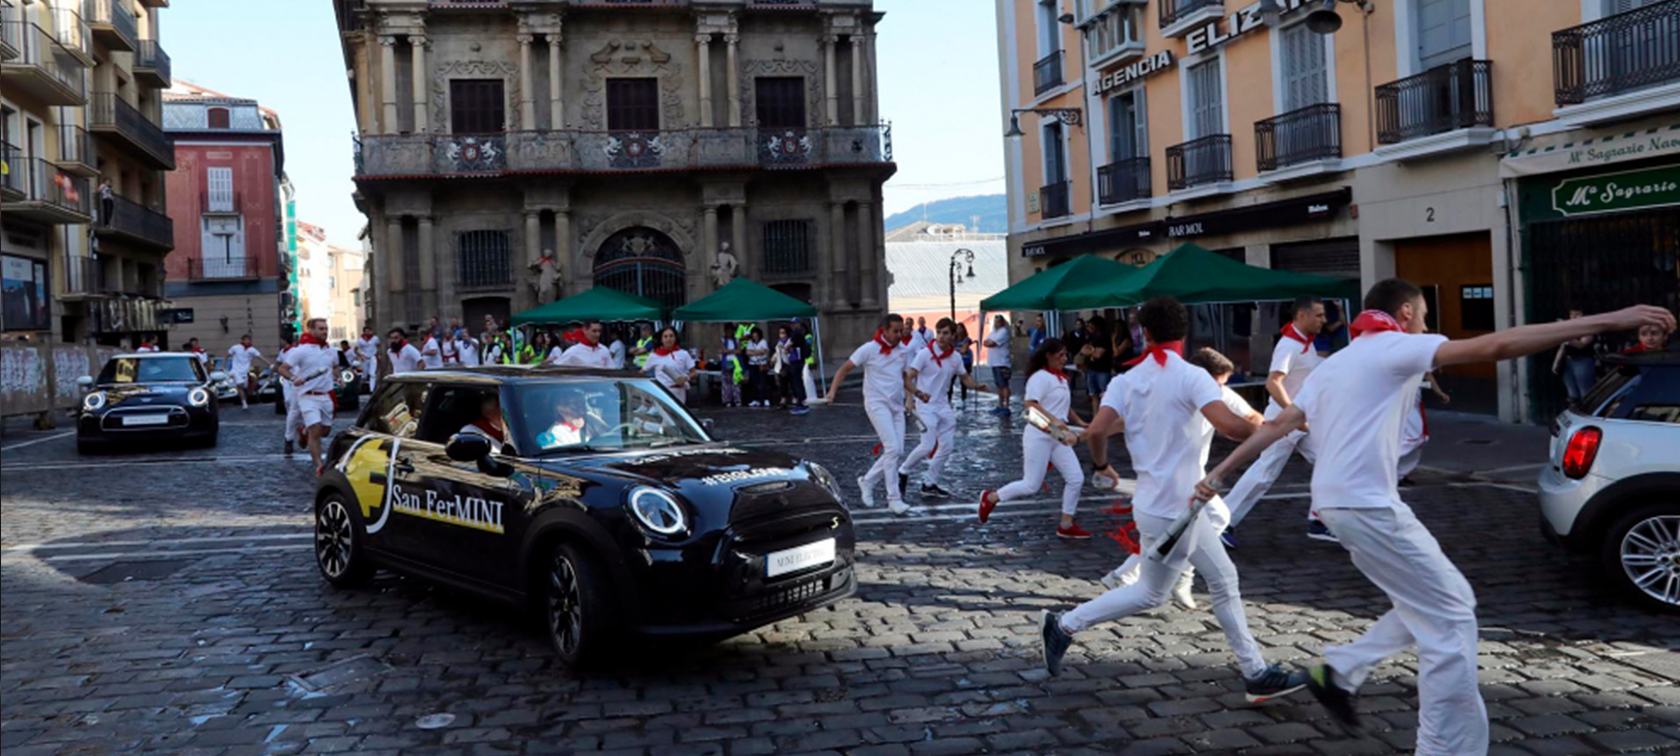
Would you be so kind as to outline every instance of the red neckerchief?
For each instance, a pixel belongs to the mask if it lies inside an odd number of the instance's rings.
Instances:
[[[1062,370],[1047,366],[1045,370],[1054,376],[1058,378],[1061,382],[1066,383],[1067,381],[1067,376]]]
[[[1124,363],[1123,366],[1130,367],[1140,364],[1147,358],[1153,356],[1158,365],[1164,366],[1167,361],[1167,355],[1169,351],[1182,357],[1183,349],[1183,344],[1181,340],[1149,345],[1145,352],[1137,357]]]
[[[1303,344],[1302,353],[1305,353],[1311,349],[1312,345],[1312,340],[1307,338],[1290,322],[1285,325],[1280,333],[1283,337],[1299,341]]]
[[[1388,313],[1378,310],[1365,310],[1359,314],[1349,326],[1351,336],[1356,339],[1363,335],[1391,331],[1399,332],[1403,330],[1396,320]]]
[[[408,344],[405,339],[399,339],[390,343],[390,351],[394,353],[400,353]]]
[[[942,360],[951,356],[954,352],[954,348],[949,349],[942,354],[935,349],[936,341],[928,341],[928,350],[933,354],[933,358],[937,366],[942,367]]]
[[[912,333],[908,333],[902,337],[901,344],[907,346],[912,343],[914,336],[914,332],[910,332]]]
[[[880,352],[881,355],[890,355],[892,351],[897,345],[886,341],[884,337],[884,329],[878,329],[873,339],[873,341],[881,347]]]
[[[666,347],[662,346],[654,350],[655,354],[662,356],[669,356],[680,350],[679,346]]]
[[[503,432],[484,422],[482,419],[473,422],[472,426],[482,431],[490,437],[499,442],[505,442],[505,437]]]
[[[1623,354],[1638,354],[1645,353],[1652,350],[1647,349],[1643,344],[1636,344],[1636,345],[1625,350],[1624,350]]]
[[[304,333],[298,341],[298,345],[304,345],[313,344],[324,348],[328,346],[326,342],[316,338],[311,333]]]
[[[578,431],[584,426],[584,422],[581,418],[575,426],[571,422],[562,420],[559,424],[571,431]]]
[[[442,360],[446,363],[458,361],[459,348],[457,345],[456,350],[453,354],[444,352],[442,348],[444,344],[440,343],[439,349]],[[444,342],[453,344],[454,342]]]
[[[190,351],[196,354],[204,354],[205,350],[200,347],[193,347]]]
[[[584,345],[592,349],[598,346],[597,342],[589,340],[585,331],[581,329],[572,332],[566,335],[567,339],[575,343]]]

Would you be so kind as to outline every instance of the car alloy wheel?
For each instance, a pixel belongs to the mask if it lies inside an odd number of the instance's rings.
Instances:
[[[566,553],[555,553],[549,576],[548,617],[549,629],[557,650],[568,659],[576,657],[583,630],[583,610],[578,575],[575,566]]]
[[[323,504],[318,512],[315,531],[317,561],[324,575],[332,580],[343,579],[349,572],[352,557],[353,529],[349,514],[342,502],[336,499],[330,499]]]
[[[1638,521],[1629,528],[1620,543],[1620,560],[1626,575],[1637,589],[1649,597],[1672,606],[1680,606],[1680,516],[1654,515]]]

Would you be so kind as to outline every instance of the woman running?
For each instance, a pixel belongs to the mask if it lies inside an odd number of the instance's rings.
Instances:
[[[1070,539],[1089,539],[1091,534],[1075,524],[1074,517],[1084,476],[1079,460],[1071,447],[1058,439],[1057,435],[1075,436],[1068,432],[1068,425],[1083,428],[1085,424],[1071,409],[1071,395],[1064,369],[1069,354],[1062,340],[1052,338],[1045,341],[1030,357],[1024,407],[1030,419],[1035,409],[1047,417],[1055,435],[1030,424],[1023,430],[1023,478],[996,491],[988,490],[981,495],[979,506],[979,521],[984,524],[999,503],[1027,497],[1039,491],[1047,472],[1047,466],[1053,466],[1064,479],[1061,522],[1056,532],[1059,537]]]

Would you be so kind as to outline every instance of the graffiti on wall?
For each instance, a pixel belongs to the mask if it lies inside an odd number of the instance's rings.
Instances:
[[[80,398],[80,389],[76,382],[79,377],[90,375],[90,360],[86,349],[79,347],[59,347],[53,349],[53,364],[55,380],[55,405],[60,406],[72,406],[74,402]]]
[[[8,345],[0,349],[0,395],[7,406],[5,411],[9,414],[18,411],[40,411],[48,401],[45,392],[47,379],[45,367],[35,346]]]

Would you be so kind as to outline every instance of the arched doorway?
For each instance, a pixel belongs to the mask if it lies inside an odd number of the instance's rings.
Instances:
[[[656,300],[672,308],[686,304],[686,274],[681,250],[666,234],[653,229],[639,226],[624,229],[607,238],[594,256],[594,286],[604,286]]]

